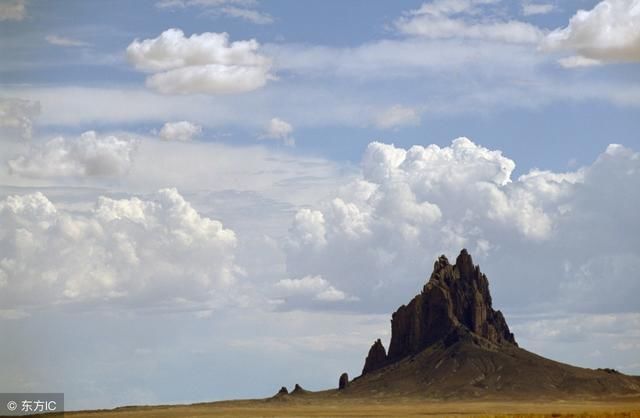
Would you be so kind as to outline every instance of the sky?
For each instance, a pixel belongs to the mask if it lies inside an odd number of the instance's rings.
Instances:
[[[502,310],[521,347],[550,358],[584,367],[609,367],[640,376],[640,218],[640,0],[555,0],[309,1],[207,0],[91,1],[0,0],[0,371],[2,392],[64,392],[68,409],[104,408],[134,404],[181,403],[269,396],[296,383],[312,390],[336,387],[341,373],[359,376],[368,348],[379,337],[388,345],[390,314],[422,289],[440,253],[452,260],[466,247],[489,279],[495,309]]]

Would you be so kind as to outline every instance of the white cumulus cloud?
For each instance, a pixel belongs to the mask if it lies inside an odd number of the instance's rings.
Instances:
[[[37,178],[58,177],[111,177],[125,174],[131,166],[137,142],[132,139],[112,135],[100,136],[93,131],[88,131],[75,138],[57,137],[43,143],[35,143],[23,154],[8,162],[9,168],[12,173],[20,176]]]
[[[162,93],[169,94],[191,94],[195,93],[216,94],[229,94],[247,92],[260,88],[272,77],[269,72],[271,67],[270,59],[258,53],[259,45],[255,40],[229,42],[228,33],[210,33],[194,34],[187,38],[180,29],[168,29],[156,38],[143,40],[134,40],[127,48],[127,56],[129,61],[136,69],[152,73],[146,80],[147,86]]]
[[[466,138],[459,138],[449,147],[441,148],[434,145],[427,147],[415,146],[408,150],[377,142],[369,144],[362,161],[362,177],[343,187],[336,196],[316,209],[302,209],[295,216],[286,246],[289,274],[295,277],[319,275],[349,293],[367,300],[369,308],[397,291],[407,290],[406,285],[400,278],[427,275],[433,258],[438,252],[458,250],[465,243],[486,249],[488,245],[480,231],[466,230],[464,224],[480,218],[492,223],[520,223],[517,228],[522,235],[543,238],[550,230],[548,219],[525,215],[543,211],[525,199],[513,199],[509,190],[510,176],[515,164],[500,153],[476,145]],[[465,207],[468,203],[477,207],[478,213],[470,214]],[[489,192],[493,198],[479,202],[479,196]]]
[[[295,140],[292,135],[293,131],[293,126],[289,123],[279,118],[272,118],[269,122],[265,128],[263,133],[258,137],[261,139],[268,139],[280,141],[284,144],[289,146],[293,146],[295,144]]]
[[[547,35],[542,44],[543,48],[553,51],[566,50],[575,52],[579,56],[586,60],[594,60],[602,62],[635,62],[640,61],[640,0],[603,0],[590,10],[579,10],[570,20],[566,27],[557,29]]]
[[[160,137],[165,140],[189,141],[202,132],[202,127],[187,121],[182,121],[178,122],[168,122],[164,124],[159,133]]]
[[[636,235],[621,230],[638,227],[633,202],[640,202],[640,156],[625,147],[612,145],[591,165],[566,174],[536,169],[513,180],[514,162],[499,151],[482,147],[465,138],[457,138],[448,147],[416,146],[406,149],[378,142],[369,144],[361,162],[361,175],[319,204],[299,211],[293,219],[285,245],[289,277],[321,277],[346,293],[361,299],[360,308],[382,311],[394,308],[388,300],[403,301],[424,283],[437,256],[444,253],[453,258],[465,246],[490,274],[499,298],[506,295],[527,305],[561,303],[561,309],[603,311],[638,307],[629,295],[639,291],[637,282],[629,279],[638,265],[640,242]]]
[[[191,306],[190,304],[210,304],[225,298],[217,292],[230,286],[235,280],[236,268],[234,261],[236,237],[233,231],[225,228],[219,221],[202,216],[174,189],[162,189],[146,201],[136,197],[128,199],[99,198],[92,210],[82,213],[59,208],[42,193],[10,196],[0,202],[0,247],[3,255],[0,261],[1,295],[2,306],[17,311],[30,306],[88,302],[92,303],[109,302],[139,308],[152,306],[167,308]]]

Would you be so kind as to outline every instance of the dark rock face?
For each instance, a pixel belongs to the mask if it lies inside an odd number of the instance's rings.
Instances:
[[[349,382],[348,374],[346,373],[342,373],[339,379],[339,384],[338,389],[341,390],[345,389],[347,386]]]
[[[507,344],[518,346],[513,335],[510,331],[501,312],[493,310],[491,297],[487,278],[473,262],[467,251],[463,249],[452,266],[443,254],[435,263],[432,275],[420,294],[414,297],[408,305],[403,305],[392,315],[392,336],[387,357],[379,339],[372,347],[365,363],[364,374],[419,352],[440,340],[448,346],[469,333],[473,337],[480,337],[492,344],[500,345]]]
[[[281,387],[277,394],[278,395],[284,395],[288,394],[288,389],[284,386],[282,387]]]
[[[362,374],[365,374],[374,371],[383,367],[387,364],[387,354],[385,349],[380,339],[377,339],[374,343],[370,349],[366,359]]]

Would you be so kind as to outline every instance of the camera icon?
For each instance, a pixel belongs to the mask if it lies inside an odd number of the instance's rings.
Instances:
[[[18,405],[15,401],[9,401],[6,406],[9,411],[15,411],[17,409]]]

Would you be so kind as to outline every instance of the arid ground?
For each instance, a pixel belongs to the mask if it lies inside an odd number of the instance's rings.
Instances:
[[[607,401],[522,401],[419,401],[407,399],[394,402],[381,402],[362,400],[337,401],[333,400],[284,402],[269,400],[230,401],[179,406],[126,407],[113,410],[77,412],[65,414],[75,418],[117,418],[134,417],[138,418],[157,417],[189,417],[193,418],[204,417],[417,417],[421,416],[434,417],[612,417],[640,417],[640,397]]]

